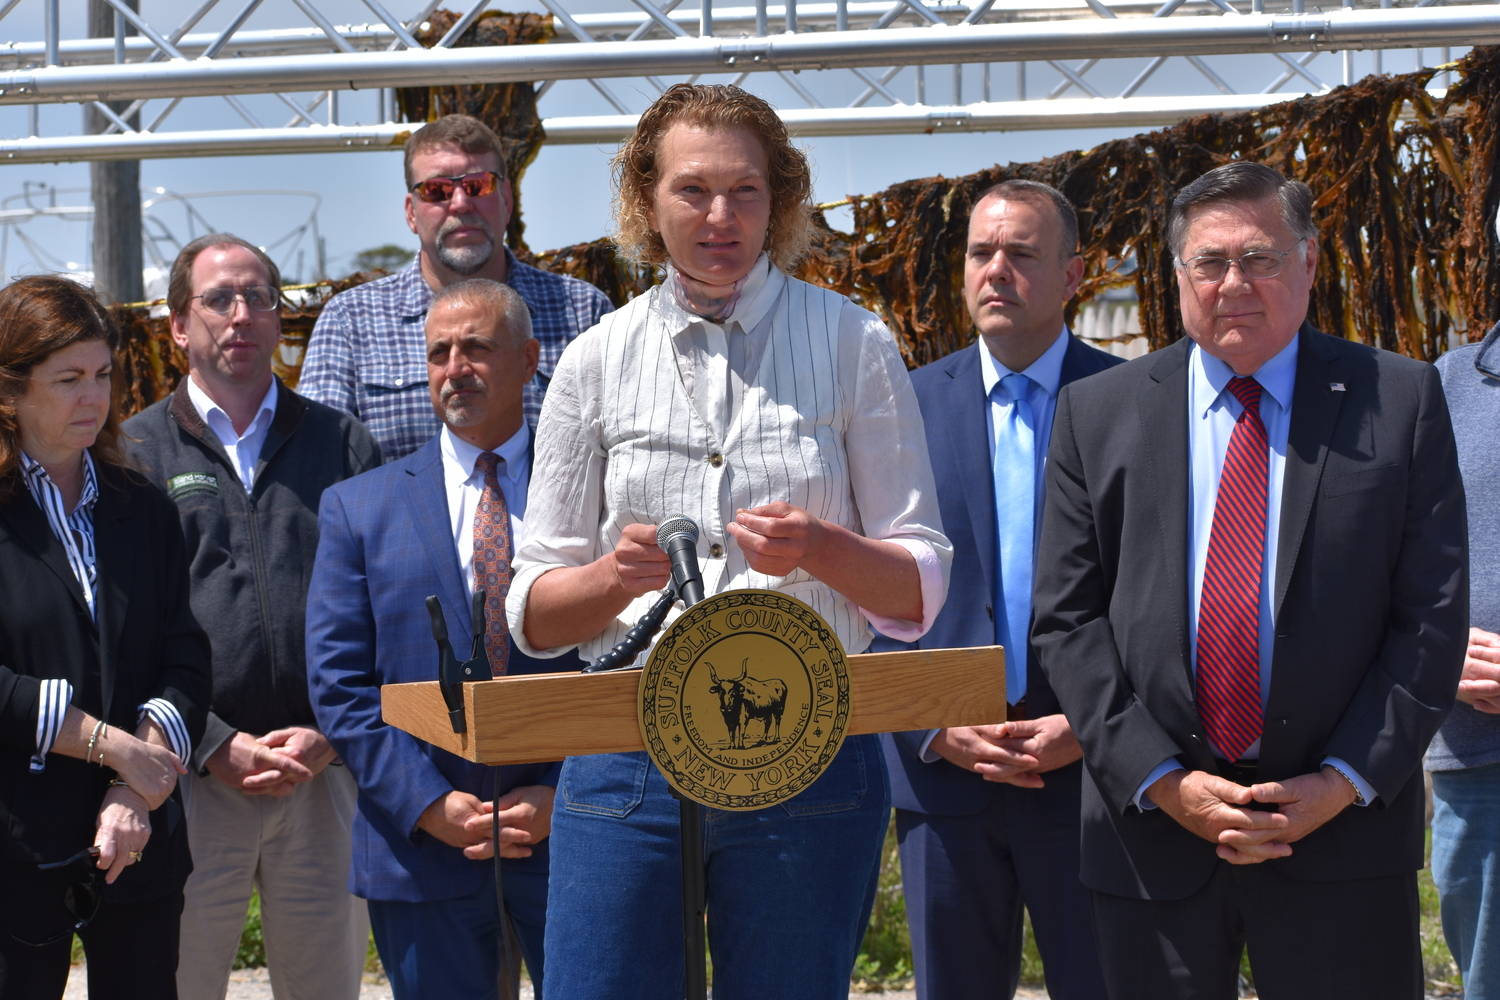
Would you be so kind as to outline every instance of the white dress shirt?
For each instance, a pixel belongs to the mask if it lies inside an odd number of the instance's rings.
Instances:
[[[472,596],[474,589],[473,562],[473,524],[476,510],[484,490],[484,473],[476,467],[482,450],[459,438],[445,425],[440,432],[440,448],[450,523],[466,587]],[[507,505],[511,525],[513,552],[519,549],[525,518],[529,480],[530,431],[524,420],[520,429],[494,452],[502,459],[497,465],[497,478]]]
[[[1230,439],[1244,407],[1226,387],[1236,373],[1224,362],[1194,345],[1190,351],[1188,381],[1190,485],[1189,515],[1190,655],[1195,674],[1199,611],[1217,491]],[[1275,639],[1273,606],[1285,466],[1296,374],[1299,338],[1294,336],[1290,343],[1253,373],[1262,388],[1260,415],[1266,430],[1269,448],[1267,505],[1258,624],[1258,652],[1261,705],[1269,698]],[[1143,792],[1161,777],[1184,766],[1175,757],[1154,768],[1137,791],[1136,804],[1142,809],[1156,808]],[[1370,804],[1376,793],[1345,761],[1330,757],[1323,761],[1343,773],[1361,794],[1361,804]],[[1259,759],[1259,738],[1245,752],[1241,759]]]
[[[187,379],[189,398],[196,411],[221,442],[247,493],[253,489],[257,463],[274,416],[278,398],[278,380],[273,377],[256,413],[243,434],[237,433],[229,416],[197,383],[190,375]]]
[[[867,649],[872,619],[883,634],[913,640],[926,632],[943,603],[952,548],[942,531],[920,410],[892,334],[874,315],[838,295],[783,275],[762,254],[725,322],[713,323],[687,312],[659,286],[638,297],[570,344],[554,372],[538,431],[534,471],[537,483],[507,605],[512,637],[525,653],[553,657],[567,648],[538,650],[525,643],[523,622],[530,586],[550,568],[585,565],[613,549],[625,526],[683,513],[698,522],[700,565],[706,594],[747,587],[781,590],[808,603],[829,622],[850,654]],[[921,583],[924,621],[910,622],[870,615],[801,569],[781,578],[755,572],[726,529],[736,510],[783,500],[867,537],[892,541],[913,554]],[[614,646],[657,597],[650,593],[631,603],[602,634],[578,647],[590,659]]]

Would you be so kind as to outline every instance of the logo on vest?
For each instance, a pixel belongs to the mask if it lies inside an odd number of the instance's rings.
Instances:
[[[216,476],[202,473],[185,473],[167,479],[167,493],[171,500],[178,501],[196,495],[218,495],[219,486]]]
[[[834,758],[843,742],[850,709],[848,669],[842,645],[829,625],[809,606],[785,594],[764,590],[736,590],[708,598],[677,619],[657,643],[642,674],[639,691],[640,723],[646,750],[671,785],[683,795],[702,804],[726,810],[754,810],[781,803],[808,788]]]

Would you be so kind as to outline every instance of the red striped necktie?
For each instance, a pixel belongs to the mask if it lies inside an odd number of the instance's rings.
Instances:
[[[497,468],[500,456],[486,451],[478,457],[477,464],[484,474],[484,486],[473,522],[473,575],[475,588],[487,590],[484,644],[494,677],[506,674],[510,646],[504,606],[512,576],[513,541],[508,506],[498,481]]]
[[[1214,746],[1230,761],[1238,760],[1261,735],[1263,722],[1259,659],[1259,617],[1268,488],[1268,436],[1259,412],[1263,387],[1251,377],[1234,377],[1227,386],[1244,408],[1232,433],[1218,487],[1200,601],[1197,647],[1196,689],[1199,715]]]

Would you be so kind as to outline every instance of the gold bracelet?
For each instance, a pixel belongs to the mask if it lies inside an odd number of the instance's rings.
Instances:
[[[1357,807],[1362,807],[1366,805],[1364,797],[1358,786],[1349,775],[1336,766],[1330,763],[1325,765],[1333,770],[1353,789],[1355,796],[1353,804]]]
[[[107,724],[102,718],[96,722],[87,745],[85,762],[92,762],[92,758],[96,743],[100,739],[101,735],[107,735]],[[99,762],[102,767],[103,762],[103,752],[101,751]]]

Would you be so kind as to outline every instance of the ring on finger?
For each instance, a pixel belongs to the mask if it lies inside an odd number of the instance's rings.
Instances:
[[[129,857],[133,863],[139,863],[143,857],[143,852],[139,850],[127,852]]]

